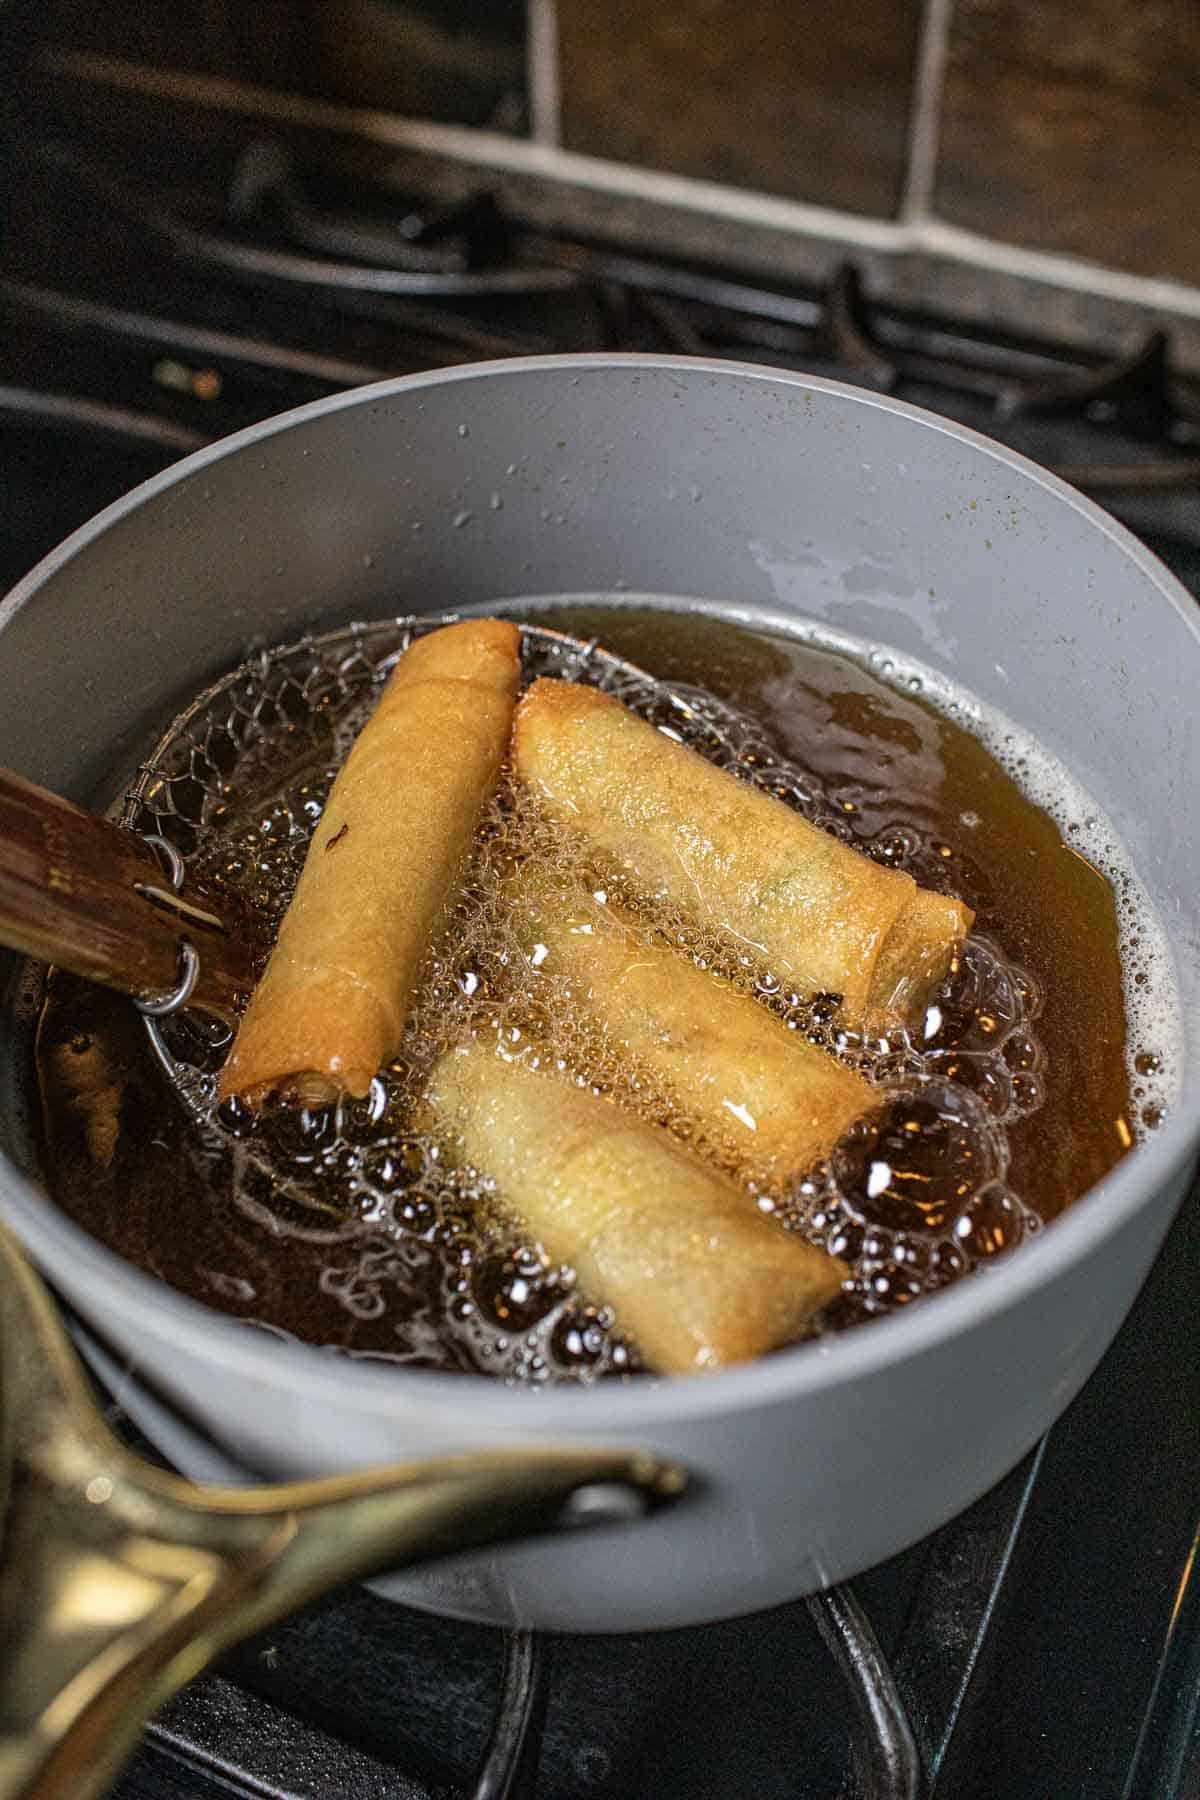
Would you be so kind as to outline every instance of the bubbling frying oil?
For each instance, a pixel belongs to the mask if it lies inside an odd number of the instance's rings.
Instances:
[[[677,682],[621,686],[620,696],[662,729],[884,862],[964,897],[981,911],[957,972],[911,1033],[872,1042],[841,1028],[834,996],[802,1000],[736,943],[628,890],[619,870],[594,862],[506,781],[486,815],[477,858],[431,947],[404,1041],[364,1102],[252,1112],[235,1101],[216,1108],[214,1070],[222,1056],[184,1021],[168,1026],[169,1050],[187,1072],[188,1116],[158,1081],[158,1104],[173,1112],[168,1134],[190,1171],[184,1189],[209,1216],[191,1277],[180,1257],[145,1253],[161,1223],[124,1252],[252,1323],[408,1364],[486,1370],[527,1385],[635,1372],[638,1356],[608,1309],[576,1291],[572,1270],[555,1264],[504,1217],[489,1182],[424,1129],[420,1096],[429,1069],[444,1048],[474,1036],[511,1057],[547,1063],[661,1126],[711,1160],[723,1153],[575,1003],[570,986],[513,930],[503,893],[513,866],[531,857],[636,933],[737,984],[789,1027],[865,1074],[880,1101],[806,1177],[787,1190],[747,1188],[747,1204],[848,1262],[847,1287],[813,1329],[822,1333],[891,1311],[966,1275],[1038,1232],[1052,1209],[1031,1176],[1030,1131],[1060,1128],[1044,1116],[1054,1084],[1055,969],[1032,971],[1012,957],[983,862],[972,859],[981,817],[965,807],[951,820],[922,794],[887,792],[886,765],[868,803],[861,778],[885,743],[933,717],[918,701],[897,699],[882,733],[855,724],[844,692],[840,770],[800,762],[756,713]],[[292,731],[257,743],[252,771],[232,775],[217,819],[190,857],[195,872],[242,892],[277,925],[293,888],[331,783],[366,710],[361,704],[333,720],[322,742],[298,757]],[[82,1189],[63,1147],[60,1074],[80,993],[49,1003],[39,1045],[49,1153],[67,1207]],[[1165,1052],[1138,1038],[1131,1053],[1138,1096],[1119,1115],[1130,1142],[1164,1102]],[[86,992],[88,1055],[104,1042],[120,1002]],[[830,657],[806,652],[828,695],[839,692]],[[1128,912],[1132,877],[1114,869],[1118,901]],[[1138,917],[1143,962],[1152,925]]]

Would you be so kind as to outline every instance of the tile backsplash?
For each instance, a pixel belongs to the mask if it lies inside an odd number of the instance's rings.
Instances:
[[[935,204],[943,217],[991,236],[1087,258],[1111,266],[1200,285],[1200,3],[1188,0],[956,0],[950,26]]]
[[[27,7],[34,21],[29,28],[57,44],[188,72],[222,75],[316,97],[352,102],[412,116],[520,131],[527,121],[525,0],[255,0],[249,7],[232,0],[115,0],[97,6],[94,0],[11,0]]]
[[[649,7],[637,0],[557,0],[562,142],[567,148],[863,213],[893,215],[899,206],[905,175],[911,86],[920,8],[918,0],[811,0],[799,5],[793,0],[672,0],[670,5]]]
[[[161,0],[149,7],[136,0],[0,0],[29,14],[31,31],[66,49],[359,109],[418,135],[425,120],[461,127],[459,154],[493,168],[533,169],[583,193],[657,202],[685,220],[709,215],[716,250],[732,220],[776,232],[782,264],[822,271],[837,245],[885,265],[883,288],[902,298],[1003,313],[1006,281],[1025,305],[1033,288],[1177,314],[1200,355],[1200,0],[725,0],[417,0]]]

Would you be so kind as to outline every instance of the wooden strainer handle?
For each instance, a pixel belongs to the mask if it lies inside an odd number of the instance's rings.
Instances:
[[[221,898],[219,913],[207,893],[189,879],[180,893],[154,850],[141,839],[4,769],[0,768],[0,943],[132,996],[139,1003],[170,1001],[195,962],[196,972],[188,1003],[229,1021],[254,979],[254,943],[246,920],[232,918],[228,897]]]

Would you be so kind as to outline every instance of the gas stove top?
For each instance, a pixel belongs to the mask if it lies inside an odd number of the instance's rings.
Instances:
[[[1086,1390],[1028,1461],[966,1514],[908,1553],[832,1594],[702,1630],[617,1638],[541,1639],[428,1618],[358,1589],[333,1596],[231,1656],[162,1714],[119,1790],[124,1799],[235,1794],[625,1800],[632,1796],[1004,1800],[1036,1796],[1179,1800],[1200,1796],[1200,1583],[1193,1561],[1200,1510],[1200,1382],[1192,1274],[1200,1256],[1200,1196],[1194,1194],[1123,1333]],[[0,279],[1,586],[101,506],[185,452],[254,420],[346,386],[434,365],[552,350],[657,350],[725,355],[804,369],[897,393],[1001,438],[1089,489],[1144,537],[1200,596],[1200,393],[1173,374],[1169,343],[1159,334],[1086,352],[872,305],[853,266],[812,292],[531,228],[482,190],[456,202],[352,188],[265,137],[208,157],[165,148],[148,170],[48,123],[0,147],[11,177]]]
[[[1173,373],[1167,336],[1151,329],[1124,345],[1084,352],[1031,338],[988,339],[976,328],[872,304],[852,263],[841,266],[823,291],[807,291],[624,252],[620,247],[536,232],[507,217],[485,189],[449,206],[414,195],[370,194],[304,170],[281,144],[264,137],[207,160],[164,154],[152,182],[107,151],[50,137],[9,143],[9,198],[1,276],[0,417],[15,428],[61,436],[70,422],[83,438],[153,467],[252,421],[335,389],[431,366],[537,352],[622,349],[723,355],[834,376],[897,394],[1002,439],[1098,497],[1172,563],[1200,576],[1200,386]]]

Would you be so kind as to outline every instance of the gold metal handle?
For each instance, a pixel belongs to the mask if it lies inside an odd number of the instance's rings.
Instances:
[[[116,1440],[96,1409],[48,1296],[6,1231],[0,1232],[0,1800],[88,1800],[107,1791],[148,1717],[220,1652],[338,1582],[573,1522],[572,1504],[582,1489],[618,1485],[650,1509],[681,1492],[686,1478],[678,1467],[646,1453],[567,1448],[478,1454],[272,1487],[204,1488],[149,1465]]]

